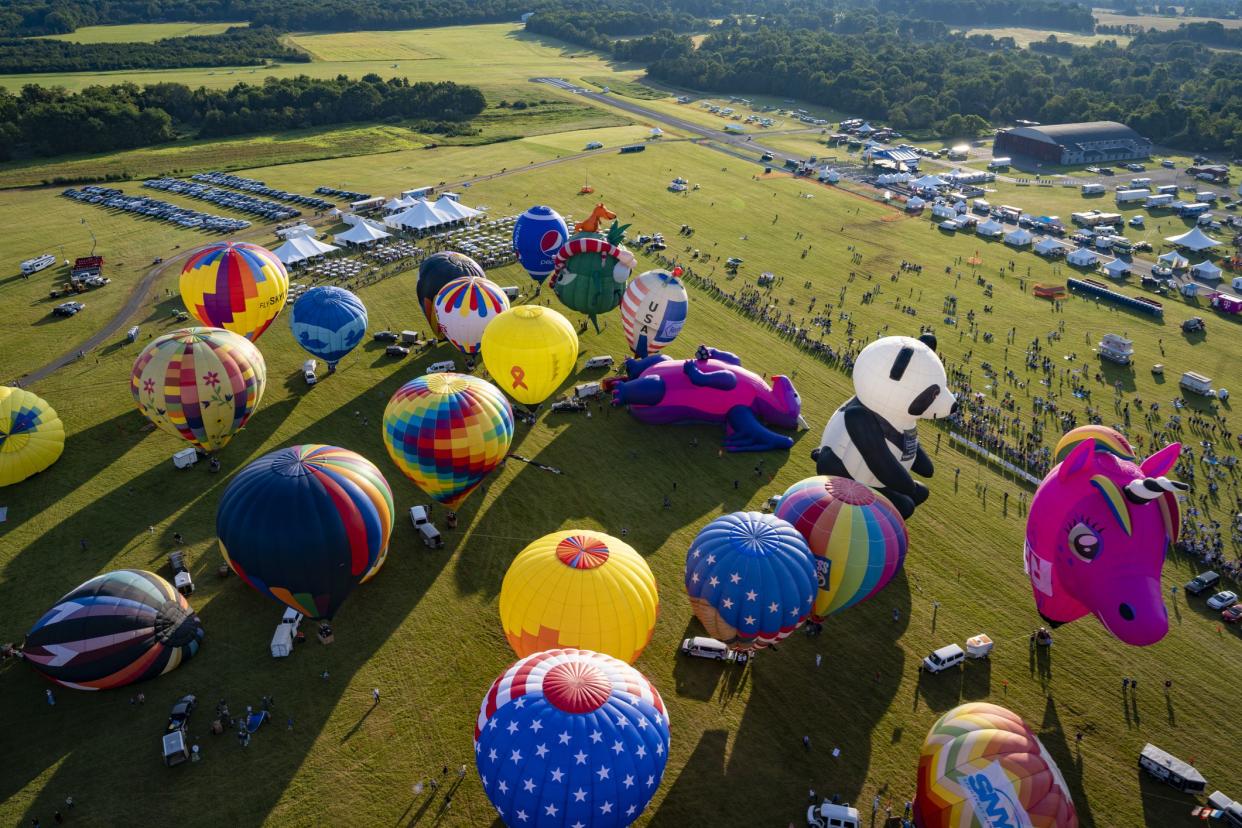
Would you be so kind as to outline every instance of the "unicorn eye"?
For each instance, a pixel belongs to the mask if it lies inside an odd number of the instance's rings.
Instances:
[[[1080,521],[1072,527],[1068,535],[1069,544],[1077,556],[1081,559],[1088,562],[1094,560],[1100,549],[1100,539],[1093,529]]]

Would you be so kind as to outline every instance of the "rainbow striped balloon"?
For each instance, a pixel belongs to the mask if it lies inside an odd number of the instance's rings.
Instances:
[[[391,489],[379,469],[364,457],[344,448],[308,443],[272,451],[248,465],[232,480],[221,499],[217,513],[217,536],[226,562],[251,588],[312,618],[330,618],[356,585],[374,576],[386,558],[395,516]]]
[[[1077,828],[1078,818],[1069,790],[1053,759],[1023,720],[1013,712],[997,705],[977,702],[960,705],[944,714],[931,728],[921,749],[913,814],[915,823],[923,828],[978,828],[1005,825],[1033,828]]]
[[[1095,451],[1111,454],[1125,461],[1136,462],[1136,454],[1126,438],[1118,431],[1108,426],[1089,424],[1071,429],[1060,438],[1054,450],[1054,464],[1060,464],[1074,448],[1087,439],[1095,439]]]
[[[475,276],[453,279],[439,291],[435,300],[435,310],[441,334],[466,355],[479,354],[484,329],[500,314],[509,309],[510,303],[502,288],[487,278]]]
[[[287,300],[289,280],[284,265],[271,251],[257,244],[226,241],[208,245],[192,253],[183,267],[180,279],[180,292],[187,311],[204,325],[223,328],[255,342],[281,312]]]
[[[817,621],[868,599],[881,590],[902,567],[908,546],[908,534],[902,517],[890,501],[866,485],[850,479],[831,476],[815,476],[796,483],[784,493],[775,512],[776,516],[792,524],[805,539],[815,557],[817,579],[819,584],[812,617]]]
[[[460,504],[479,483],[504,460],[512,441],[514,426],[512,408],[501,392],[492,384],[472,376],[453,373],[441,373],[419,377],[405,384],[394,393],[383,414],[383,438],[390,457],[400,470],[424,492],[451,508]]]

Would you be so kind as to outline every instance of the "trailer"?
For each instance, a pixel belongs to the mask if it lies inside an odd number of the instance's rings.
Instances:
[[[1154,778],[1167,784],[1177,790],[1188,793],[1200,793],[1206,789],[1206,781],[1200,772],[1188,763],[1175,757],[1150,743],[1147,743],[1141,752],[1138,763],[1139,768]]]
[[[1151,194],[1146,188],[1141,189],[1125,189],[1117,191],[1115,195],[1115,200],[1117,204],[1127,204],[1142,201],[1148,198]]]

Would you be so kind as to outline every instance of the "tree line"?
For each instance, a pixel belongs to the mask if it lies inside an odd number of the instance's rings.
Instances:
[[[373,73],[356,80],[343,75],[328,80],[305,77],[268,78],[260,85],[240,83],[228,89],[192,88],[179,83],[131,84],[89,87],[74,95],[59,87],[51,88],[28,84],[16,95],[0,88],[0,161],[22,151],[40,155],[104,152],[163,143],[182,137],[209,138],[365,121],[417,122],[419,131],[459,133],[486,105],[479,88],[448,82],[410,82],[404,78],[383,79]]]
[[[0,39],[0,74],[100,71],[189,67],[242,66],[264,65],[269,59],[288,62],[309,62],[310,56],[304,52],[284,45],[275,30],[267,27],[255,28],[233,27],[220,34],[171,38],[149,42],[93,43],[84,44],[52,39],[20,38]]]

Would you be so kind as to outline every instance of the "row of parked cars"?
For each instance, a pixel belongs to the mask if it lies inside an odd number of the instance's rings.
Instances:
[[[260,199],[252,196],[220,189],[205,184],[173,178],[164,177],[144,181],[143,186],[162,191],[170,192],[259,216],[268,221],[283,221],[301,216],[301,211],[285,205]]]
[[[315,189],[316,194],[336,196],[346,201],[353,202],[366,200],[372,198],[371,194],[338,189],[324,186],[320,186]]]
[[[211,214],[183,207],[146,196],[127,196],[119,189],[88,185],[80,189],[70,188],[63,191],[61,195],[80,202],[142,215],[176,224],[188,228],[225,233],[237,232],[252,226],[249,221]]]
[[[288,192],[267,186],[265,182],[217,171],[194,174],[191,179],[198,182],[217,185],[276,199],[280,201],[304,205],[313,209],[322,210],[330,209],[334,206],[333,202],[317,197]]]

